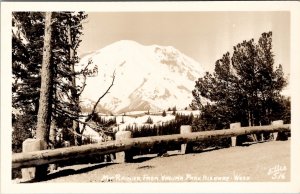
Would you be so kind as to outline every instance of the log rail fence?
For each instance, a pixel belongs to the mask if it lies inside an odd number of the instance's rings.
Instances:
[[[135,149],[140,149],[154,147],[152,146],[166,145],[170,143],[181,144],[181,153],[185,155],[187,148],[187,144],[193,142],[200,142],[204,140],[224,138],[231,138],[231,146],[236,146],[236,137],[242,135],[248,135],[266,132],[272,133],[275,141],[277,138],[279,132],[290,132],[290,124],[283,124],[283,120],[273,121],[271,125],[263,126],[241,127],[240,123],[234,123],[230,124],[230,129],[219,130],[198,132],[192,132],[191,126],[185,125],[181,126],[180,134],[157,136],[135,138],[131,138],[132,136],[131,131],[120,131],[116,133],[116,140],[114,141],[103,142],[94,144],[61,148],[49,150],[42,150],[41,141],[38,139],[28,139],[23,142],[23,152],[12,154],[12,169],[22,169],[22,180],[32,180],[39,176],[35,174],[38,168],[45,168],[47,165],[65,161],[71,162],[87,156],[112,154],[116,152],[116,162],[123,162],[130,161],[133,156],[130,150]]]

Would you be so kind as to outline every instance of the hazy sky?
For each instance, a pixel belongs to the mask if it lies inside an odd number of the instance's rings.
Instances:
[[[100,12],[98,13],[88,13],[88,19],[84,26],[84,31],[83,40],[79,49],[79,55],[91,51],[100,49],[116,41],[125,39],[136,41],[144,45],[150,45],[155,44],[167,46],[173,46],[185,54],[191,57],[203,65],[206,70],[212,71],[216,60],[222,57],[222,55],[228,51],[232,53],[233,46],[242,41],[253,38],[257,41],[262,32],[273,31],[273,42],[275,58],[275,64],[282,64],[284,68],[285,73],[289,75],[290,67],[290,17],[289,12],[122,12]]]

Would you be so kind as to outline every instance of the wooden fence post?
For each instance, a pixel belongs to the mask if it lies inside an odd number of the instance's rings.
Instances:
[[[275,120],[277,121],[273,121],[271,125],[274,126],[282,126],[283,124],[283,120]],[[276,141],[278,138],[278,132],[274,132],[273,135],[273,141]]]
[[[261,142],[265,141],[264,140],[264,135],[265,134],[261,133]]]
[[[121,163],[128,162],[132,160],[133,156],[131,152],[130,153],[130,149],[129,151],[117,152],[116,155],[116,162]],[[132,132],[130,131],[118,131],[115,136],[116,136],[116,141],[121,140],[128,139],[132,138]]]
[[[180,128],[180,134],[192,133],[192,127],[189,125],[182,125]],[[181,144],[181,154],[185,154],[189,152],[190,150],[189,146],[187,145],[189,144]]]
[[[235,123],[231,123],[230,125],[230,129],[237,129],[241,128],[241,123],[239,122]],[[231,146],[234,147],[237,145],[237,136],[232,136],[231,139]]]
[[[22,152],[28,152],[42,150],[46,149],[45,145],[43,140],[28,138],[30,139],[26,139],[22,144]],[[36,167],[24,168],[20,171],[22,171],[22,181],[30,181],[34,179],[39,178],[39,175],[40,171],[45,171],[45,166],[40,166]],[[43,169],[38,169],[41,168]]]

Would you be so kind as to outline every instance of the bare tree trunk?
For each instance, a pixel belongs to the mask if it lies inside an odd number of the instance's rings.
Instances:
[[[72,79],[71,81],[72,89],[71,93],[74,104],[75,108],[76,106],[75,114],[74,114],[76,118],[73,122],[72,126],[74,133],[74,139],[75,145],[81,145],[82,143],[82,137],[75,134],[79,134],[80,133],[79,122],[77,121],[79,118],[80,107],[79,104],[79,97],[76,88],[76,75],[74,65],[75,65],[74,62],[75,54],[73,46],[72,48],[71,30],[71,26],[69,25],[67,30],[68,36],[68,42],[70,46],[70,56]]]
[[[52,92],[52,68],[50,63],[51,53],[51,37],[52,33],[51,22],[51,18],[52,12],[45,12],[45,33],[44,38],[43,55],[41,73],[41,83],[38,114],[37,122],[36,137],[37,139],[41,140],[41,145],[40,149],[47,149],[49,138],[49,133],[51,120],[51,116]],[[43,178],[47,173],[48,165],[42,165],[37,167],[35,173],[35,178],[38,179]]]
[[[251,119],[251,114],[249,110],[248,112],[248,126],[252,126]]]
[[[37,130],[36,135],[37,139],[44,141],[45,145],[48,143],[51,115],[51,103],[52,77],[52,73],[50,61],[51,55],[51,36],[52,32],[51,23],[51,17],[52,13],[50,12],[46,12],[45,17],[45,31],[43,51],[43,56],[41,74],[41,85],[39,102],[39,106],[37,124]]]
[[[57,134],[57,116],[56,112],[57,110],[56,103],[53,101],[52,114],[51,122],[49,134],[49,143],[52,149],[56,148],[57,144],[56,138]],[[54,99],[56,100],[58,96],[57,93],[57,86],[53,79],[53,84],[52,91],[54,94]],[[56,70],[53,72],[57,72],[56,69],[57,67],[55,66],[52,68]],[[53,77],[56,77],[57,75],[53,73]]]

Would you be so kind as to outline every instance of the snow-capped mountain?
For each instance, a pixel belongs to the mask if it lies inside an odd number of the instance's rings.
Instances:
[[[86,80],[86,86],[81,96],[82,106],[87,107],[92,107],[99,97],[104,93],[111,83],[114,70],[115,72],[115,81],[109,93],[100,101],[98,109],[104,112],[120,113],[132,111],[151,110],[161,110],[176,106],[178,109],[186,107],[190,104],[192,97],[191,91],[193,90],[195,84],[195,80],[204,74],[204,69],[199,63],[182,53],[173,47],[169,46],[161,46],[155,45],[145,46],[133,41],[127,40],[121,40],[92,53],[84,56],[77,65],[77,69],[84,69],[88,62],[93,61],[87,68],[88,76]],[[76,82],[82,82],[82,78]]]

